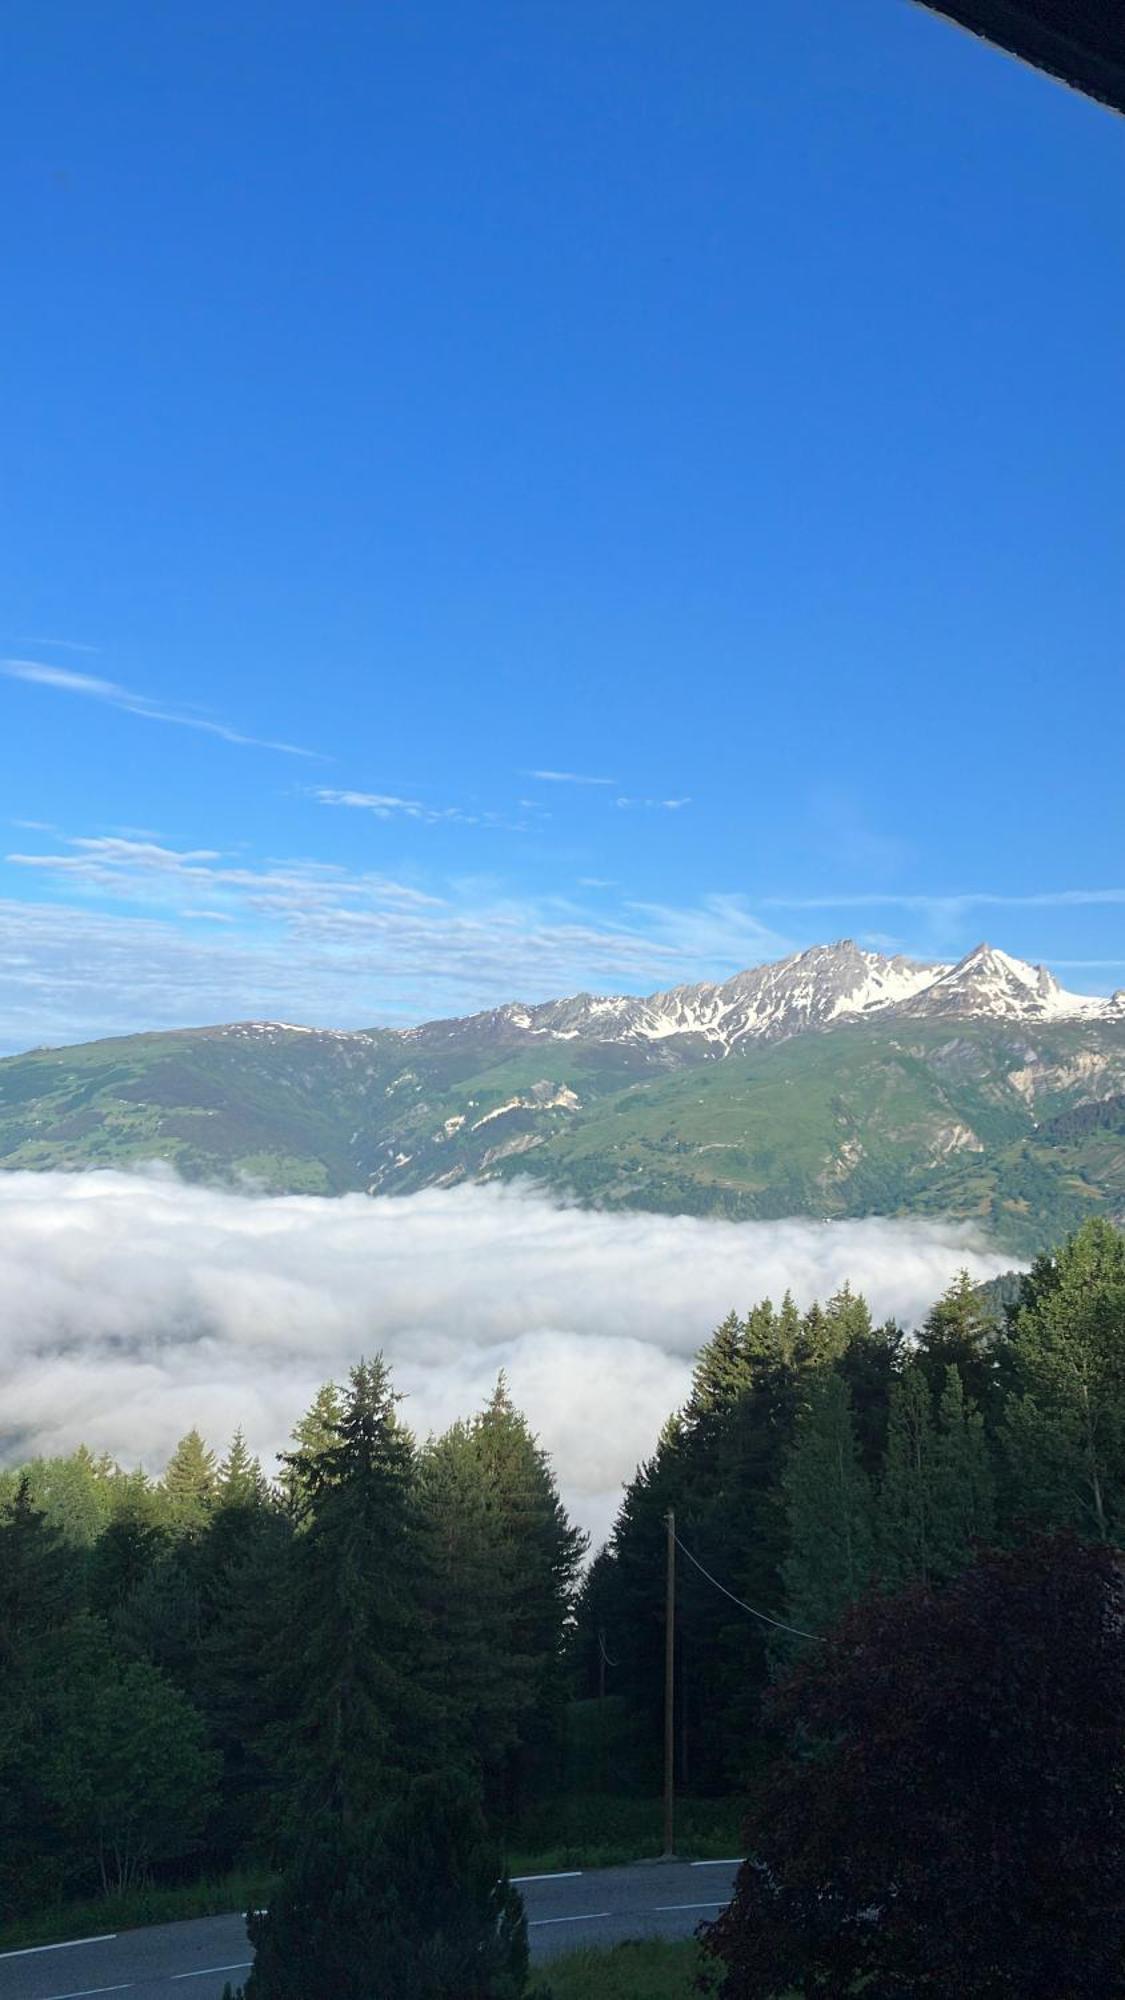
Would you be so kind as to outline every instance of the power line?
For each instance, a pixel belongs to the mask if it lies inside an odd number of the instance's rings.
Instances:
[[[790,1625],[758,1610],[739,1598],[709,1572],[683,1543],[678,1534],[674,1532],[674,1539],[682,1552],[706,1580],[737,1606],[768,1625],[796,1636],[819,1641],[821,1636]]]
[[[598,1644],[601,1661],[609,1668],[617,1668],[620,1663],[616,1660],[612,1659],[608,1653],[605,1643],[604,1628],[598,1630]]]

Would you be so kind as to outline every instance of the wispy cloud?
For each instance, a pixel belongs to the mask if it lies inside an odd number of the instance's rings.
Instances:
[[[7,678],[96,701],[141,718],[205,733],[233,745],[263,749],[316,761],[324,761],[318,752],[283,741],[247,734],[218,721],[164,705],[112,681],[40,661],[6,658],[0,661],[0,672]]]
[[[63,852],[11,853],[6,858],[10,865],[42,872],[75,886],[114,898],[178,909],[186,892],[198,906],[206,890],[215,896],[218,907],[230,899],[260,914],[297,914],[334,908],[337,904],[429,908],[444,908],[443,899],[374,872],[354,873],[334,864],[306,861],[265,863],[256,867],[238,863],[214,848],[178,849],[153,841],[106,835],[66,839]]]
[[[717,895],[685,908],[653,903],[591,910],[578,897],[513,895],[486,878],[441,884],[444,895],[381,874],[304,860],[249,861],[218,852],[108,835],[71,838],[48,852],[19,851],[6,857],[12,868],[51,889],[52,900],[0,904],[0,1048],[232,1018],[277,1018],[340,1026],[445,1017],[519,998],[533,1002],[580,990],[645,991],[729,972],[788,947],[736,898]]]
[[[869,891],[809,896],[768,896],[761,899],[760,907],[809,911],[862,908],[895,908],[928,915],[955,916],[980,908],[1014,909],[1059,908],[1125,904],[1125,888],[1078,888],[1040,891],[1024,894],[1011,894],[988,891],[962,891],[947,893],[906,893],[891,891]]]
[[[667,798],[647,798],[620,796],[614,801],[617,807],[624,810],[632,809],[677,811],[691,804],[691,798],[686,796]]]
[[[388,794],[378,794],[346,789],[316,788],[311,794],[320,804],[367,812],[382,820],[404,818],[428,824],[449,822],[467,825],[498,825],[502,823],[499,815],[489,812],[474,812],[452,806],[436,806],[414,799]]]
[[[98,655],[103,649],[91,644],[56,638],[25,634],[19,636],[13,643],[45,647],[52,650],[59,650],[86,655]]]
[[[705,896],[691,909],[645,901],[630,901],[626,906],[659,938],[675,937],[681,950],[695,958],[705,969],[699,976],[706,978],[722,976],[782,955],[793,948],[793,941],[768,926],[751,910],[744,896],[716,891]]]
[[[584,786],[613,787],[618,781],[614,778],[547,769],[531,769],[522,774],[543,782]]]

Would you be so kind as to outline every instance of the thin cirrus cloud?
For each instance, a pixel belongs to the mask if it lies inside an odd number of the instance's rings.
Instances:
[[[434,806],[418,800],[395,795],[323,787],[313,789],[312,796],[322,805],[366,812],[382,820],[404,818],[426,824],[453,823],[468,825],[499,825],[498,815],[490,813],[473,813],[458,807]]]
[[[555,784],[566,784],[578,786],[613,787],[618,782],[615,778],[549,769],[531,769],[522,774],[528,777],[543,782]]]
[[[28,645],[45,647],[51,650],[58,650],[91,656],[100,654],[101,648],[92,644],[38,635],[25,635],[16,639],[15,643]]]
[[[632,809],[678,811],[692,803],[690,797],[685,796],[668,798],[647,798],[620,796],[615,801],[616,806],[624,811]]]
[[[1082,907],[1125,904],[1125,887],[1077,888],[1014,894],[980,891],[956,892],[945,894],[909,893],[886,891],[810,896],[769,896],[761,899],[761,906],[780,909],[821,910],[892,907],[915,913],[953,915],[979,908],[1017,909]]]
[[[283,741],[250,735],[217,721],[163,705],[110,680],[42,662],[8,657],[0,661],[0,673],[10,679],[95,701],[142,718],[204,733],[236,746],[257,748],[316,761],[324,761],[318,752]]]
[[[448,1017],[512,999],[543,1000],[579,990],[639,991],[715,976],[787,949],[790,942],[759,924],[739,897],[707,895],[692,907],[639,903],[595,912],[560,896],[505,896],[490,879],[443,883],[444,896],[370,871],[305,860],[262,860],[108,834],[67,839],[6,855],[10,867],[51,888],[52,900],[0,903],[0,1051],[215,1020],[268,1018],[344,1027]]]

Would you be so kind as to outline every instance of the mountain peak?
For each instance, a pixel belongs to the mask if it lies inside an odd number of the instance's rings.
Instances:
[[[1095,997],[1068,993],[1046,966],[1032,964],[982,941],[915,998],[909,1009],[911,1013],[985,1016],[1001,1019],[1042,1020],[1096,1016],[1108,1013],[1110,1004]]]

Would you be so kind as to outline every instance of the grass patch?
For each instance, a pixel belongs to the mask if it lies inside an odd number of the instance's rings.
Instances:
[[[177,1885],[148,1885],[126,1893],[67,1902],[7,1923],[0,1931],[0,1951],[97,1934],[242,1911],[269,1901],[276,1880],[268,1871],[248,1871]]]
[[[699,1992],[696,1983],[703,1961],[695,1940],[673,1941],[651,1940],[626,1942],[606,1950],[587,1949],[552,1960],[547,1969],[546,1994],[553,2000],[689,2000]]]
[[[592,1795],[563,1797],[534,1809],[513,1832],[504,1857],[512,1875],[584,1867],[614,1866],[660,1855],[663,1846],[662,1805],[659,1799]],[[690,1859],[723,1859],[741,1854],[742,1802],[730,1799],[684,1800],[676,1805],[676,1852]]]

